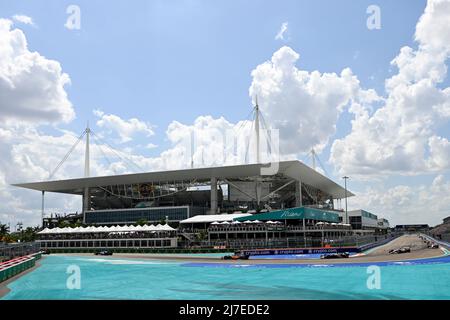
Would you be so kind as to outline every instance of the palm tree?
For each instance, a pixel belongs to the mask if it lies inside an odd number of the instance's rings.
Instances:
[[[36,233],[35,229],[31,227],[27,227],[24,231],[21,236],[21,241],[24,242],[33,242],[35,239],[36,241]]]
[[[0,223],[0,236],[5,236],[9,233],[10,229],[8,225]]]

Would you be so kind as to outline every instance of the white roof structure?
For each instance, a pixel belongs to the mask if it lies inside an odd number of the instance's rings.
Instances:
[[[180,224],[193,223],[207,223],[218,222],[222,222],[226,221],[231,222],[236,218],[247,217],[245,216],[249,216],[252,214],[245,214],[242,213],[238,214],[224,214],[204,215],[200,215],[194,216],[184,220],[180,221]]]
[[[16,186],[41,191],[75,194],[83,194],[85,188],[94,188],[100,186],[134,184],[165,181],[186,180],[209,181],[212,177],[233,179],[232,178],[261,176],[261,169],[268,166],[265,164],[245,164],[241,165],[189,169],[168,171],[150,172],[94,177],[89,177],[72,179],[12,184]],[[307,184],[324,191],[336,199],[341,198],[345,198],[346,193],[344,188],[335,182],[298,160],[291,161],[282,161],[278,163],[278,168],[277,173]],[[347,196],[353,196],[354,194],[347,190]]]
[[[80,227],[72,228],[68,227],[62,228],[54,228],[50,229],[46,228],[37,233],[40,234],[57,234],[80,233],[90,233],[109,232],[107,233],[114,232],[130,232],[149,231],[153,232],[164,231],[172,231],[176,230],[168,225],[160,225],[160,224],[156,226],[152,225],[136,226],[114,226],[108,227],[104,226],[96,227],[84,227],[86,228]]]

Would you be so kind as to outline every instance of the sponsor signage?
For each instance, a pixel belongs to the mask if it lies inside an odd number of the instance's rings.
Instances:
[[[278,255],[301,254],[318,254],[333,253],[354,252],[358,252],[360,251],[358,247],[346,247],[342,248],[304,248],[282,249],[275,249],[253,250],[241,250],[240,253],[244,255],[254,256],[269,255]]]
[[[250,217],[245,217],[233,219],[238,221],[255,220],[265,221],[270,220],[308,219],[319,221],[323,221],[339,223],[339,216],[337,213],[323,210],[315,208],[297,207],[281,210],[277,210],[269,212],[264,213],[256,214]]]

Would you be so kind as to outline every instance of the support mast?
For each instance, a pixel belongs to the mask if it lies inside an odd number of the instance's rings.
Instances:
[[[90,174],[90,147],[89,142],[90,132],[89,123],[88,121],[87,126],[87,127],[85,131],[86,135],[86,139],[85,160],[85,165],[84,176],[89,178]],[[90,197],[89,188],[85,186],[83,197],[83,223],[86,223],[86,213],[89,209],[90,203]]]
[[[256,163],[260,163],[260,143],[259,116],[259,109],[257,97],[256,95],[255,100],[255,104],[256,102],[255,109],[255,124],[256,142]]]
[[[44,227],[44,206],[45,196],[45,192],[46,191],[42,190],[42,198],[41,211],[41,215],[42,227]]]
[[[89,121],[87,124],[87,127],[85,131],[86,133],[86,140],[85,159],[85,164],[84,175],[85,177],[89,177],[90,175],[90,156],[89,152],[90,150],[89,142],[90,134]]]

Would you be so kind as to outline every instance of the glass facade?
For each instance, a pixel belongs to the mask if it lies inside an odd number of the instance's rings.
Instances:
[[[360,216],[350,216],[349,219],[350,224],[351,224],[353,229],[362,229],[362,217]]]
[[[190,208],[186,206],[187,207],[166,207],[152,208],[130,209],[120,209],[104,210],[90,211],[86,212],[86,223],[91,224],[113,224],[134,223],[139,220],[143,219],[149,222],[158,222],[167,218],[170,221],[180,221],[189,218]]]
[[[170,247],[177,247],[177,242],[176,238],[161,238],[159,239],[142,239],[112,240],[107,241],[93,240],[67,241],[63,240],[51,241],[39,241],[42,249],[63,248],[91,248],[96,249],[103,248],[147,248]]]
[[[372,214],[372,213],[362,210],[361,211],[361,215],[364,217],[371,219],[376,220],[378,219],[377,215]]]

